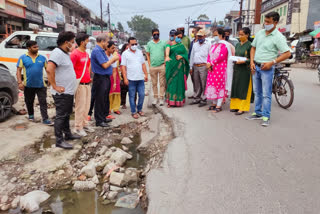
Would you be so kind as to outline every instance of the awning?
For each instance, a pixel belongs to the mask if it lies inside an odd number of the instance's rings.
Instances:
[[[320,38],[320,28],[317,29],[309,33],[309,35],[313,36],[315,38]]]

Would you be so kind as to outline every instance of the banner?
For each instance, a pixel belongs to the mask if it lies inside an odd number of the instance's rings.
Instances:
[[[50,27],[57,28],[56,18],[57,16],[57,12],[54,10],[43,5],[41,5],[41,10],[43,14],[44,23],[45,25]]]
[[[5,0],[0,0],[0,9],[5,9]]]
[[[101,27],[97,26],[93,27],[91,27],[91,32],[92,36],[97,36],[101,34]],[[108,28],[104,27],[103,30],[103,31],[105,34],[108,30]]]
[[[66,23],[65,26],[65,31],[70,31],[74,33],[77,33],[77,27],[73,25]]]
[[[12,15],[17,17],[24,18],[26,17],[25,12],[25,8],[23,7],[10,2],[6,2],[5,7],[5,13]]]

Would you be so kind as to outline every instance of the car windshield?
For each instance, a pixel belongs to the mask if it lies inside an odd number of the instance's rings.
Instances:
[[[39,47],[39,50],[48,51],[50,51],[57,47],[57,37],[40,36],[37,36],[36,39],[36,41]]]

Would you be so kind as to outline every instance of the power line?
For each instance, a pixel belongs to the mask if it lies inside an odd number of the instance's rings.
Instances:
[[[232,2],[235,0],[224,1],[226,0],[214,0],[206,2],[205,2],[194,4],[182,6],[178,6],[159,9],[153,9],[141,11],[131,12],[126,12],[127,14],[130,13],[132,14],[143,13],[159,12],[168,11],[184,9],[194,7],[199,7],[204,5],[202,4],[210,4],[226,2]]]

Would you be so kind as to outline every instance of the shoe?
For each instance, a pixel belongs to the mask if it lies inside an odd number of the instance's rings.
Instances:
[[[197,106],[199,107],[203,107],[207,105],[207,103],[203,102],[199,102],[201,103]]]
[[[83,129],[79,130],[75,129],[74,132],[76,134],[82,137],[83,137],[87,136],[87,134]]]
[[[106,118],[106,119],[105,123],[109,123],[113,121],[112,119]]]
[[[71,134],[67,134],[65,135],[65,139],[66,141],[70,140],[74,140],[81,139],[81,136],[77,135],[74,135],[70,133]]]
[[[87,126],[86,127],[85,125],[84,130],[90,133],[94,133],[95,131],[96,130],[91,127]]]
[[[194,101],[189,104],[192,105],[199,104],[201,102],[199,101]]]
[[[43,119],[43,124],[50,126],[53,126],[55,124],[53,122],[48,119],[44,120]]]
[[[35,122],[34,115],[29,115],[28,120],[32,122]]]
[[[95,125],[98,127],[102,127],[105,128],[109,127],[109,124],[108,124],[104,122],[100,123]]]
[[[261,126],[266,127],[268,127],[270,124],[270,119],[266,117],[264,117],[262,118],[263,122],[262,121]]]
[[[115,117],[111,115],[109,115],[105,118],[110,119],[112,119],[110,120],[115,119]]]
[[[154,97],[152,104],[153,105],[155,106],[157,104],[158,100],[155,98]]]
[[[241,112],[237,111],[239,112],[235,112],[235,115],[239,116],[245,113],[244,111]]]
[[[232,113],[237,112],[240,110],[236,109],[231,109],[230,112],[234,112]]]
[[[90,115],[88,115],[87,119],[88,121],[92,121],[92,119]]]
[[[258,115],[255,113],[253,113],[253,114],[245,118],[248,120],[261,120],[262,118],[262,116]]]
[[[164,100],[162,98],[159,103],[160,106],[164,106]]]
[[[70,150],[73,149],[73,146],[70,144],[64,141],[60,142],[58,143],[57,141],[56,146],[57,147]]]

